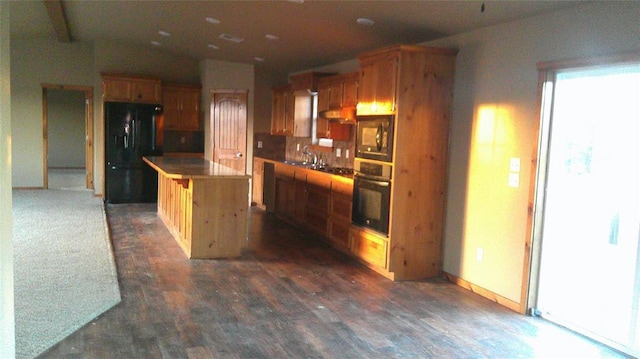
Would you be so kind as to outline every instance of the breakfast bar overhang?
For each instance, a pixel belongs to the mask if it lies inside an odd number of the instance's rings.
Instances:
[[[158,214],[189,259],[200,259],[234,257],[240,256],[241,252],[247,241],[248,229],[249,201],[248,197],[250,176],[236,170],[202,158],[149,156],[142,159],[158,172],[158,197],[157,208]]]

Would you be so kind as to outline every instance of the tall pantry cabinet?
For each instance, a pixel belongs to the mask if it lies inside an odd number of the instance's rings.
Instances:
[[[455,58],[458,50],[399,45],[359,55],[361,65],[357,116],[395,114],[390,208],[389,237],[358,227],[352,226],[352,251],[376,270],[394,280],[422,279],[440,275],[442,267],[442,241],[444,224],[447,160],[450,115],[453,92]]]

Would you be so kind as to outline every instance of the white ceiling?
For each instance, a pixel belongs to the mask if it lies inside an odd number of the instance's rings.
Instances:
[[[277,1],[131,1],[104,0],[100,1],[62,1],[72,41],[104,39],[129,42],[143,46],[152,46],[151,41],[161,42],[160,49],[199,60],[210,59],[253,64],[268,72],[285,73],[298,71],[355,58],[358,53],[398,43],[415,44],[476,29],[578,5],[580,1],[486,1],[323,1],[317,0]],[[56,36],[42,1],[17,1],[10,4],[12,38],[46,37],[56,41]],[[218,38],[224,33],[244,38],[242,43],[233,43]],[[372,26],[357,25],[356,20],[361,17],[369,18],[376,23]],[[221,21],[216,25],[206,22],[205,17],[212,17]],[[279,40],[267,40],[265,34],[277,35]],[[167,38],[158,34],[160,30],[171,33]],[[209,48],[209,43],[218,46],[217,50]],[[255,57],[264,58],[264,62],[256,62]]]

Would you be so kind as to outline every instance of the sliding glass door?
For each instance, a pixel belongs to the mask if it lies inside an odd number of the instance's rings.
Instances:
[[[613,67],[560,71],[553,73],[546,90],[548,102],[547,115],[548,156],[546,160],[546,180],[544,184],[544,202],[540,233],[541,249],[538,283],[537,309],[542,316],[595,338],[634,355],[640,354],[640,330],[639,326],[640,284],[639,246],[640,224],[640,65],[622,65]]]

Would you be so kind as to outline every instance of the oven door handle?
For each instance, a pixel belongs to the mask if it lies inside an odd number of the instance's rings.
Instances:
[[[377,150],[380,151],[382,150],[382,142],[383,132],[383,128],[382,124],[379,124],[378,129],[377,127],[376,140]]]
[[[355,176],[356,176],[358,180],[366,181],[368,183],[383,187],[386,187],[390,185],[390,182],[388,181],[382,181],[374,180],[365,176],[356,174]]]

